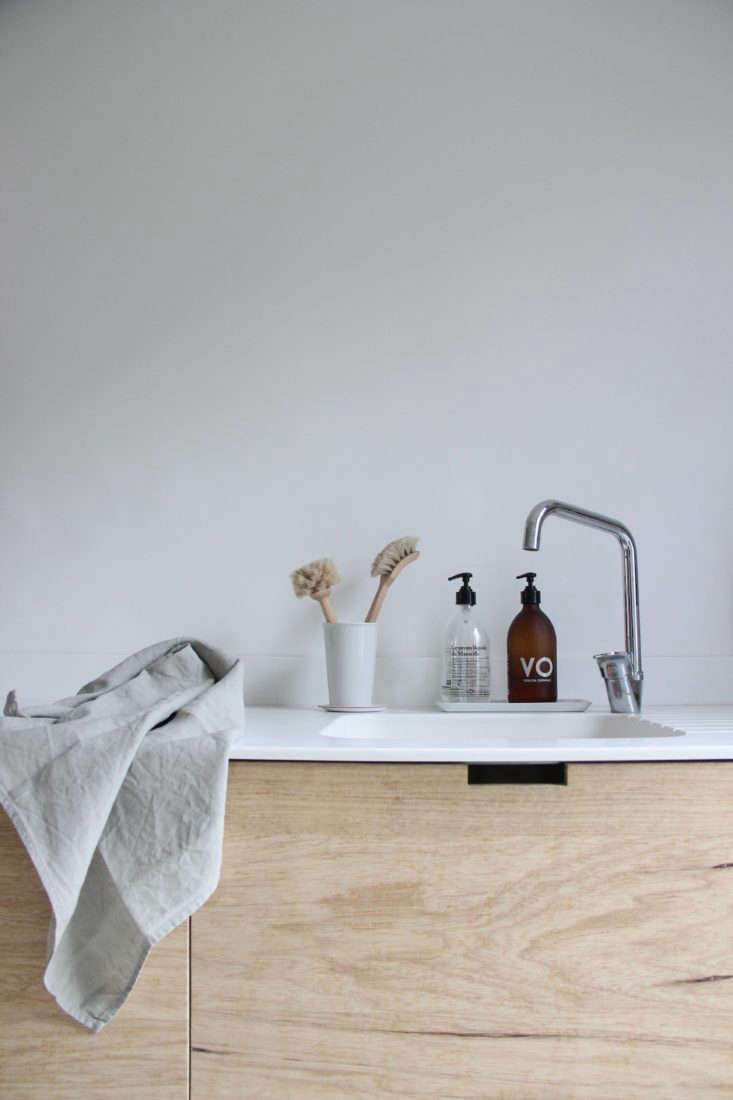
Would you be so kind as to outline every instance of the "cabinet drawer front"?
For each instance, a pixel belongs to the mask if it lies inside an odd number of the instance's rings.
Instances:
[[[95,1036],[61,1011],[43,986],[50,907],[35,870],[8,817],[0,810],[0,1053],[0,1096],[5,1100],[129,1100],[185,1100],[188,1096],[188,922],[174,931],[152,951],[126,1004],[104,1030]]]
[[[470,785],[461,765],[293,764],[243,763],[231,765],[222,883],[213,898],[192,920],[192,1096],[208,1100],[244,1096],[322,1100],[331,1097],[583,1098],[700,1097],[731,1095],[733,1054],[733,765],[726,763],[570,765],[567,785]]]

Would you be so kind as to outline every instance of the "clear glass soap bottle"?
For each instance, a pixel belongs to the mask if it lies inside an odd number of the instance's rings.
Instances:
[[[457,612],[450,621],[444,646],[441,688],[441,701],[448,703],[479,703],[488,701],[490,696],[490,663],[489,640],[487,633],[479,624],[475,614],[476,594],[469,584],[473,574],[466,572],[453,575],[449,580],[462,578],[463,584],[456,594]]]

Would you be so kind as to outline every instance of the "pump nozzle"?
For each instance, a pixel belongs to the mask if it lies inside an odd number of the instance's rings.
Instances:
[[[476,594],[470,587],[469,582],[473,575],[471,572],[460,572],[448,578],[451,581],[462,577],[462,587],[456,592],[456,604],[474,606],[476,602]]]
[[[529,572],[518,575],[516,579],[522,579],[526,578],[527,582],[527,587],[521,592],[521,601],[523,605],[539,605],[541,593],[534,587],[534,580],[537,574],[534,572]]]

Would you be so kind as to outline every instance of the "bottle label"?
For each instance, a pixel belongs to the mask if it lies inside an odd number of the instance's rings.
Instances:
[[[446,678],[442,688],[445,697],[455,699],[478,696],[485,698],[489,696],[490,686],[490,672],[488,646],[449,646],[446,656]]]
[[[552,659],[545,656],[537,658],[533,657],[528,658],[520,657],[520,661],[524,675],[523,683],[532,683],[541,682],[548,679],[552,676],[554,669],[554,665]]]

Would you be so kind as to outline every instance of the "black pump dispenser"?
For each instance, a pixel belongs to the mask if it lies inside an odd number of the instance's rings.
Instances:
[[[447,578],[451,581],[462,577],[462,586],[456,593],[456,604],[474,606],[476,603],[476,595],[474,591],[468,583],[472,577],[473,574],[469,572],[462,572]]]
[[[541,592],[534,587],[534,580],[537,574],[533,572],[529,572],[518,575],[516,579],[527,578],[527,585],[521,594],[521,601],[522,605],[540,605]]]

